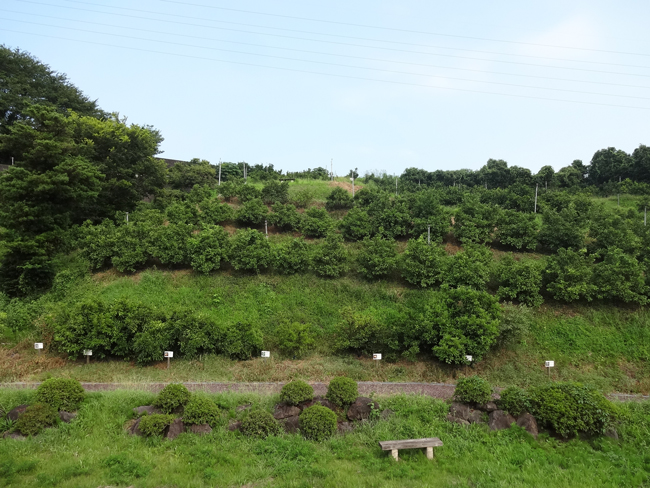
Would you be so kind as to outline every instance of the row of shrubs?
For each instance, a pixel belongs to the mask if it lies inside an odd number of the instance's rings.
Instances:
[[[565,437],[582,433],[594,435],[603,434],[614,425],[620,416],[617,407],[594,387],[574,382],[557,382],[531,387],[525,390],[515,386],[509,387],[501,391],[497,406],[516,417],[524,413],[530,413],[535,417],[538,423],[551,429]],[[472,376],[458,380],[455,392],[455,398],[464,403],[479,405],[484,405],[492,399],[493,389],[486,380],[477,376]]]

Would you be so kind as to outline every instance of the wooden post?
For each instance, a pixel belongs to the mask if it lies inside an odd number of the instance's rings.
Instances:
[[[89,362],[89,355],[86,355],[86,363],[88,366]]]
[[[433,458],[433,447],[426,447],[426,455],[427,459],[432,460]]]
[[[170,359],[171,358],[167,357],[167,369],[170,369]]]
[[[398,461],[398,451],[397,449],[393,449],[392,451],[391,449],[391,454],[394,460],[397,461]]]

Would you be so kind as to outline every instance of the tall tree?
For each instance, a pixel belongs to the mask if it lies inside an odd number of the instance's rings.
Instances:
[[[589,169],[589,179],[591,183],[599,185],[611,181],[617,181],[620,179],[632,178],[631,172],[632,166],[632,158],[625,152],[612,147],[600,150],[595,153],[591,161]]]

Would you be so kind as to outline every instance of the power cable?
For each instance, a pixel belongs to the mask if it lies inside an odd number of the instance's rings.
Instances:
[[[288,61],[293,61],[332,66],[395,74],[433,78],[456,81],[531,89],[543,90],[586,95],[604,96],[643,100],[650,100],[650,97],[646,97],[630,95],[623,95],[558,88],[523,85],[519,84],[493,81],[486,81],[444,76],[432,74],[417,73],[386,69],[347,65],[345,64],[294,58],[283,56],[264,54],[241,51],[168,41],[151,39],[114,33],[100,32],[84,29],[65,27],[66,30],[72,30],[80,32],[105,35],[128,39],[151,42],[216,51],[277,59]],[[61,28],[61,26],[34,22],[11,19],[2,19],[28,24],[48,27]]]
[[[299,49],[274,46],[270,46],[263,44],[250,43],[183,34],[151,30],[147,29],[128,27],[118,25],[79,20],[39,14],[32,14],[0,8],[0,11],[12,13],[36,16],[52,19],[106,27],[126,29],[134,31],[151,33],[169,36],[170,35],[195,39],[266,48],[313,54],[348,58],[369,61],[373,61],[408,65],[462,71],[481,73],[486,74],[492,74],[559,81],[593,84],[631,88],[650,89],[650,86],[644,86],[586,80],[568,79],[543,76],[483,70],[417,63],[384,59],[373,58]],[[7,19],[22,22],[27,22],[15,19]]]
[[[338,78],[377,82],[389,84],[437,89],[470,93],[493,95],[516,98],[558,102],[619,108],[626,108],[638,110],[650,110],[650,107],[645,107],[573,100],[559,99],[529,95],[521,95],[451,87],[435,85],[430,85],[390,80],[385,80],[363,77],[330,73],[256,64],[236,61],[173,53],[148,49],[116,45],[92,41],[73,39],[57,36],[33,33],[9,29],[4,29],[4,32],[12,32],[22,34],[88,44],[97,45],[157,54],[231,64],[254,67],[258,67],[282,71],[319,75]]]

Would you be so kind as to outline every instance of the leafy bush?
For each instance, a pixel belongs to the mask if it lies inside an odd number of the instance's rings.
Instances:
[[[440,243],[449,230],[451,223],[449,212],[439,204],[439,199],[436,191],[424,191],[416,194],[415,199],[411,207],[413,218],[413,227],[411,231],[411,235],[416,238],[422,236],[430,236],[432,242]]]
[[[151,256],[150,251],[150,241],[153,231],[153,227],[146,223],[141,223],[135,222],[128,225],[124,225],[117,228],[115,250],[112,260],[112,264],[118,271],[123,272],[127,271],[134,272],[139,268],[145,265]]]
[[[179,224],[171,223],[166,226],[159,226],[152,228],[152,233],[150,237],[152,257],[159,259],[161,263],[179,265],[188,263],[189,259],[188,254],[188,241],[192,234],[193,226],[186,224]]]
[[[566,382],[568,383],[552,383],[528,389],[531,412],[541,424],[551,428],[563,436],[576,435],[580,433],[595,434],[603,434],[617,418],[617,408],[598,391],[591,387],[578,383]]]
[[[357,354],[371,354],[384,351],[389,341],[389,337],[390,331],[376,318],[373,310],[361,312],[355,312],[351,307],[344,307],[341,312],[343,321],[338,324],[335,330],[335,350],[343,352],[354,352]]]
[[[106,266],[115,254],[117,245],[117,230],[113,222],[107,219],[98,225],[92,225],[91,221],[86,221],[80,229],[79,246],[82,250],[82,254],[90,263],[92,269],[100,269]]]
[[[37,389],[35,399],[36,403],[48,405],[57,411],[62,410],[71,412],[77,410],[85,398],[85,391],[78,380],[67,378],[50,378],[41,383]]]
[[[381,236],[391,239],[405,236],[409,232],[411,225],[411,217],[407,206],[403,201],[395,200],[388,200],[381,210],[374,210],[371,205],[368,212],[372,220],[373,232]]]
[[[543,303],[543,299],[540,293],[542,285],[542,277],[543,263],[532,260],[526,260],[516,261],[510,253],[501,259],[496,268],[496,278],[499,285],[497,296],[500,300],[517,300],[526,305],[533,307],[537,307]]]
[[[532,316],[531,309],[522,304],[515,306],[512,303],[502,304],[502,316],[499,325],[498,343],[504,346],[512,343],[524,336],[529,332],[532,321]]]
[[[296,238],[277,244],[273,248],[273,267],[280,272],[284,274],[293,274],[306,271],[309,266],[311,251],[310,246],[305,242],[303,238]]]
[[[199,221],[199,211],[195,203],[187,201],[178,201],[180,202],[175,202],[168,206],[165,211],[167,220],[172,224],[196,225]],[[135,221],[134,224],[143,224],[144,222]]]
[[[592,284],[593,267],[594,257],[587,255],[585,250],[577,251],[561,248],[553,255],[548,258],[545,271],[546,290],[551,293],[554,299],[569,302],[575,301],[581,299],[591,300],[597,288]]]
[[[191,394],[185,386],[181,384],[176,384],[172,383],[165,386],[159,393],[153,404],[166,413],[170,413],[177,409],[177,408],[185,406],[190,400]]]
[[[305,208],[310,205],[314,198],[313,192],[308,189],[304,189],[299,191],[294,194],[292,201],[298,208]]]
[[[216,404],[208,398],[203,396],[193,395],[185,406],[183,414],[183,422],[186,424],[191,424],[198,425],[206,423],[213,427],[218,423],[220,416],[220,411]]]
[[[207,274],[220,268],[221,262],[227,259],[230,247],[229,238],[228,234],[222,227],[206,224],[203,227],[200,233],[191,237],[187,243],[187,250],[191,266],[196,271]]]
[[[233,197],[237,196],[241,185],[239,181],[224,181],[221,185],[217,187],[219,192],[226,202],[230,202]]]
[[[340,407],[344,407],[355,402],[358,395],[358,387],[357,382],[347,377],[340,376],[332,379],[329,383],[326,398],[334,404]]]
[[[544,210],[542,216],[543,224],[539,234],[539,242],[545,247],[553,251],[557,251],[561,248],[569,248],[580,249],[584,246],[586,231],[586,226],[584,221],[578,214],[572,205],[568,208],[564,208],[559,212],[550,209]]]
[[[495,206],[480,203],[475,197],[468,197],[463,202],[455,216],[454,231],[455,236],[463,243],[472,242],[482,244],[490,240],[497,222],[498,210]]]
[[[273,212],[269,216],[269,222],[275,225],[284,231],[290,231],[297,230],[301,224],[301,216],[297,211],[295,206],[288,204],[276,203],[272,208]]]
[[[477,376],[471,376],[469,377],[459,379],[456,385],[454,396],[457,400],[464,403],[481,405],[485,404],[491,400],[492,392],[492,388],[487,380]]]
[[[530,410],[528,393],[526,391],[516,386],[509,386],[500,392],[500,399],[497,403],[501,409],[506,411],[516,417]]]
[[[239,360],[247,360],[254,356],[259,355],[263,345],[263,335],[258,326],[251,323],[246,322],[233,324],[225,328],[219,340],[219,352],[226,355],[232,359]]]
[[[175,419],[174,415],[158,414],[144,415],[140,421],[138,426],[141,432],[146,436],[162,436],[166,428],[170,426]]]
[[[273,180],[266,183],[261,192],[261,196],[263,201],[268,204],[279,203],[283,204],[287,202],[289,198],[289,184],[286,182],[281,182]]]
[[[267,218],[268,213],[268,209],[261,199],[257,198],[245,201],[236,213],[236,219],[240,224],[257,226],[262,225]]]
[[[233,267],[237,270],[253,271],[258,273],[268,267],[272,264],[272,259],[271,248],[268,239],[262,234],[256,230],[251,229],[245,230],[238,230],[233,237],[231,241],[230,262]]]
[[[311,325],[303,323],[285,321],[280,324],[276,330],[275,335],[278,342],[278,346],[282,354],[288,357],[301,357],[316,344],[311,330]]]
[[[44,429],[56,425],[59,418],[56,409],[48,404],[39,403],[27,407],[22,415],[18,419],[14,425],[13,430],[27,436],[32,436],[39,433]]]
[[[370,239],[366,238],[363,242],[363,246],[360,251],[357,258],[359,269],[362,275],[368,279],[375,279],[386,276],[392,273],[397,265],[397,254],[393,240],[389,241],[379,236]]]
[[[308,439],[316,441],[322,441],[332,436],[337,431],[337,418],[335,413],[331,410],[321,405],[314,405],[303,410],[299,417],[299,424],[301,433]]]
[[[299,380],[294,380],[284,385],[281,390],[280,396],[280,400],[285,403],[291,405],[297,405],[303,402],[312,400],[314,392],[312,387],[303,381]]]
[[[622,249],[615,247],[611,247],[600,252],[598,256],[602,258],[602,262],[596,263],[593,269],[593,282],[596,292],[596,296],[600,299],[619,300],[629,303],[647,304],[648,299],[646,295],[649,289],[645,284],[644,271],[643,267],[635,257],[624,253]]]
[[[199,207],[201,212],[199,216],[201,223],[205,224],[214,225],[229,221],[234,219],[234,212],[232,207],[227,204],[221,203],[216,199],[207,199],[200,202]]]
[[[239,186],[237,194],[238,199],[242,203],[248,202],[252,200],[260,200],[261,203],[262,194],[261,191],[252,185],[244,184]]]
[[[401,269],[402,275],[407,282],[423,287],[429,287],[439,283],[442,279],[445,261],[447,256],[443,248],[434,244],[428,245],[425,237],[422,236],[417,239],[410,239],[404,252],[401,257]]]
[[[334,222],[325,209],[315,207],[311,207],[304,212],[300,226],[300,228],[303,234],[310,237],[324,237],[334,228]]]
[[[373,225],[371,220],[366,211],[360,208],[352,208],[342,219],[339,225],[342,234],[347,240],[354,241],[362,240],[372,235]]]
[[[321,244],[316,247],[313,253],[311,263],[311,269],[318,275],[325,277],[335,278],[346,272],[349,268],[347,251],[342,242],[343,240],[339,234],[330,233]]]
[[[352,208],[353,204],[353,199],[350,193],[344,189],[340,187],[335,187],[332,191],[326,198],[326,209],[329,211]]]
[[[502,210],[498,216],[496,238],[501,244],[511,246],[519,250],[523,249],[533,251],[537,246],[537,240],[540,227],[536,214],[524,213],[513,210]]]
[[[465,245],[463,250],[446,259],[445,267],[445,271],[443,275],[443,284],[454,287],[465,286],[479,290],[484,290],[490,278],[490,266],[492,262],[492,254],[489,249],[483,246],[469,244]]]
[[[243,434],[250,437],[265,438],[271,435],[280,435],[282,428],[270,413],[262,410],[253,410],[247,417],[242,420],[240,429]]]

